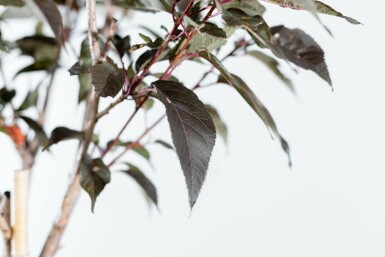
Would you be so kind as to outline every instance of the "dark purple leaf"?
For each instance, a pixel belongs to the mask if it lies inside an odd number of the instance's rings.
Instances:
[[[123,87],[125,78],[123,70],[119,69],[114,65],[108,62],[102,62],[104,63],[97,64],[89,68],[91,75],[92,84],[94,88],[96,96],[103,97],[115,97]]]
[[[332,86],[332,82],[325,61],[324,57],[324,53],[320,46],[315,42],[315,40],[303,31],[299,29],[290,29],[285,27],[281,25],[281,26],[272,27],[271,31],[274,36],[273,41],[278,47],[280,51],[273,51],[275,55],[279,57],[287,60],[305,69],[313,71]]]
[[[186,181],[188,190],[190,207],[193,208],[205,179],[212,151],[215,144],[216,132],[214,123],[204,104],[200,101],[195,93],[181,84],[173,81],[166,81],[158,80],[152,84],[157,89],[159,100],[165,105],[174,145],[179,158]]]
[[[82,131],[78,131],[66,128],[67,127],[56,127],[51,133],[51,135],[44,147],[43,150],[44,151],[48,149],[52,145],[65,140],[76,139],[82,139],[84,134]]]
[[[158,199],[156,187],[154,185],[145,175],[140,169],[135,166],[131,164],[126,164],[130,167],[129,168],[128,170],[124,170],[123,172],[133,178],[140,186],[145,192],[155,205],[158,205]]]
[[[96,200],[99,195],[103,190],[106,185],[110,182],[111,178],[110,172],[108,168],[101,159],[93,159],[93,160],[88,157],[83,160],[80,167],[80,184],[84,190],[88,193],[91,199],[91,209],[93,213]]]

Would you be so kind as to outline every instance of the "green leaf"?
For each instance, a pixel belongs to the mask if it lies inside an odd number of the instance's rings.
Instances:
[[[19,116],[35,133],[39,141],[40,146],[41,145],[45,145],[47,143],[48,139],[46,134],[40,124],[34,120],[28,117],[24,116]]]
[[[141,156],[145,159],[150,162],[151,157],[149,152],[143,145],[139,145],[139,146],[133,148],[133,151],[137,153],[137,154]]]
[[[273,118],[268,110],[264,105],[257,97],[253,92],[241,78],[233,74],[231,75],[236,82],[235,84],[231,84],[255,112],[261,119],[264,123],[270,130],[279,140],[282,148],[287,155],[289,160],[289,166],[291,166],[291,162],[290,153],[289,147],[286,141],[280,134]],[[230,81],[225,81],[220,78],[217,82],[226,82],[230,83]]]
[[[44,35],[36,35],[32,36],[24,37],[17,40],[16,43],[23,55],[27,55],[33,57],[37,63],[42,62],[48,63],[52,63],[56,62],[59,53],[59,49],[56,44],[55,38],[43,36]]]
[[[201,57],[205,59],[216,68],[227,81],[229,81],[230,84],[234,86],[235,85],[238,83],[233,77],[229,71],[226,68],[219,60],[216,56],[207,51],[203,51],[199,52],[199,54]]]
[[[211,116],[215,125],[218,135],[221,136],[221,137],[225,143],[227,143],[228,135],[228,130],[226,124],[224,123],[215,107],[214,107],[210,105],[204,105]]]
[[[350,23],[356,25],[361,24],[360,22],[354,19],[347,16],[345,16],[341,13],[337,11],[331,7],[322,2],[318,1],[315,1],[315,3],[318,13],[325,14],[338,17],[343,18]]]
[[[50,61],[46,62],[35,62],[32,64],[25,67],[20,70],[15,74],[14,78],[21,74],[26,73],[40,71],[45,71],[49,72],[53,70],[57,67],[56,63],[53,63]]]
[[[43,150],[44,151],[54,144],[56,144],[62,141],[73,139],[82,139],[84,135],[84,132],[82,131],[77,131],[63,127],[56,127],[51,133],[51,135],[44,147]]]
[[[96,200],[107,184],[110,183],[111,177],[110,172],[107,166],[103,162],[100,158],[91,160],[89,156],[83,160],[80,167],[80,184],[83,189],[87,192],[90,197],[91,201],[91,209],[93,213]]]
[[[290,29],[285,27],[281,25],[281,26],[272,27],[271,31],[274,36],[275,44],[279,47],[279,51],[273,51],[274,54],[279,57],[287,60],[307,70],[310,70],[314,72],[323,79],[332,87],[332,82],[325,61],[324,57],[324,53],[322,49],[315,40],[303,31],[299,29]]]
[[[131,8],[142,11],[148,11],[152,12],[163,11],[170,12],[171,14],[172,8],[171,1],[167,0],[116,0],[114,4],[121,6],[125,8]]]
[[[275,74],[281,81],[287,85],[290,90],[294,93],[295,91],[294,87],[290,79],[289,79],[283,74],[279,68],[279,62],[277,61],[273,58],[259,51],[249,51],[245,53],[250,56],[255,58],[261,62]]]
[[[168,143],[162,140],[157,140],[153,143],[156,143],[163,146],[164,147],[171,150],[174,150],[174,147]]]
[[[159,100],[165,105],[167,115],[169,122],[174,145],[179,158],[186,181],[188,190],[190,207],[193,208],[205,179],[212,150],[215,144],[216,134],[214,122],[203,104],[193,91],[176,82],[158,80],[152,84],[157,89]]]
[[[141,33],[139,33],[139,36],[145,41],[145,45],[149,47],[149,48],[156,49],[160,47],[163,43],[163,40],[160,38],[158,38],[154,41],[149,37]],[[142,45],[141,43],[140,46]]]
[[[325,28],[327,32],[331,35],[331,31],[323,24],[318,15],[318,13],[316,5],[314,0],[272,0],[268,2],[271,2],[276,3],[282,6],[289,7],[296,9],[302,9],[307,11],[311,13],[320,24]]]
[[[0,5],[5,6],[10,6],[21,7],[25,5],[25,2],[22,0],[0,0]]]
[[[222,46],[226,44],[227,40],[226,39],[227,36],[225,31],[214,24],[210,23],[206,23],[201,29],[198,28],[200,33],[197,33],[192,39],[189,44],[188,51],[189,53],[194,52],[201,50],[205,50],[212,51],[217,49]]]
[[[231,8],[226,10],[224,9],[222,13],[222,17],[226,24],[232,27],[241,28],[245,29],[250,35],[255,42],[261,47],[268,47],[269,45],[271,36],[269,27],[262,17],[261,15],[257,15],[251,16],[242,10],[234,8]]]
[[[81,74],[78,76],[79,84],[78,103],[79,103],[85,100],[92,89],[91,82],[91,77],[89,73],[84,73],[86,74]]]
[[[158,199],[156,187],[154,185],[145,175],[140,169],[133,165],[129,164],[126,165],[130,166],[128,170],[121,171],[124,173],[128,175],[135,180],[148,196],[157,207],[158,204]]]
[[[119,141],[118,143],[117,141],[117,145],[121,146],[126,147],[129,145],[133,144],[132,150],[139,155],[145,159],[150,162],[151,157],[149,152],[142,144],[130,141],[124,142]],[[110,143],[114,142],[112,141],[108,142]]]
[[[115,97],[119,93],[122,88],[124,84],[125,79],[123,70],[119,69],[114,65],[108,62],[104,62],[94,65],[89,68],[91,75],[91,82],[94,87],[95,92],[96,96],[101,97]]]
[[[229,8],[239,9],[246,13],[250,16],[261,15],[265,12],[265,7],[255,0],[237,0],[239,1],[229,2],[222,5],[224,9],[231,9]]]
[[[81,45],[79,60],[83,68],[84,69],[88,70],[92,65],[91,50],[89,45],[89,41],[88,37],[85,37],[82,42]],[[105,39],[102,35],[98,34],[98,39],[100,47],[100,49],[105,49],[106,40]]]
[[[55,36],[57,42],[61,45],[63,44],[63,35],[62,33],[63,27],[61,14],[57,7],[57,6],[54,1],[50,0],[27,0],[26,2],[27,4],[32,10],[38,12],[35,10],[39,9],[48,23],[52,30]]]
[[[199,30],[202,32],[210,35],[216,37],[222,38],[226,38],[226,33],[223,29],[219,27],[215,24],[214,23],[206,22],[202,28]]]
[[[271,3],[277,4],[283,7],[288,7],[297,10],[307,10],[313,12],[315,11],[322,14],[325,14],[338,17],[343,18],[350,23],[355,24],[361,24],[360,22],[354,19],[347,16],[345,16],[331,7],[319,1],[314,1],[314,5],[313,6],[307,2],[307,6],[304,6],[305,2],[301,4],[301,1],[297,0],[290,0],[292,1],[284,0],[269,0],[270,4]]]
[[[23,102],[17,110],[19,112],[23,111],[31,107],[36,107],[38,99],[39,89],[40,88],[36,87],[35,90],[31,91],[28,92]]]

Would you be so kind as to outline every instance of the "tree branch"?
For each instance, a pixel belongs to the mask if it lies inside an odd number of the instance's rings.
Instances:
[[[83,127],[85,134],[76,162],[75,168],[74,177],[67,191],[62,204],[60,216],[52,228],[39,257],[53,257],[57,250],[58,250],[61,239],[69,219],[79,197],[81,188],[79,181],[80,177],[79,173],[81,164],[87,154],[97,120],[96,117],[98,109],[99,100],[92,91],[88,97],[83,123]],[[95,0],[87,0],[86,2],[88,13],[88,33],[89,43],[91,50],[91,55],[93,64],[96,64],[100,57],[101,52],[98,37],[98,30],[96,20],[96,5]]]

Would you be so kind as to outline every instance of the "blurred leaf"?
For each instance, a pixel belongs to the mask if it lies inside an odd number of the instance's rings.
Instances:
[[[327,82],[332,87],[332,82],[325,61],[324,56],[324,52],[314,39],[307,34],[303,31],[299,29],[290,29],[285,27],[281,25],[281,26],[272,27],[271,30],[272,33],[277,46],[279,47],[279,51],[273,51],[274,54],[279,57],[287,60],[307,70],[311,70]]]
[[[228,130],[226,125],[221,118],[217,110],[213,106],[206,104],[205,106],[207,110],[211,116],[215,125],[217,133],[223,140],[226,144],[228,141]]]
[[[274,120],[268,110],[247,85],[241,78],[235,75],[230,73],[225,67],[215,56],[208,52],[200,52],[200,56],[210,62],[221,74],[218,80],[219,83],[226,83],[234,87],[237,91],[255,112],[261,119],[264,123],[276,136],[281,142],[286,142],[280,134]],[[288,145],[282,145],[281,145],[285,152],[289,153]],[[288,153],[289,161],[291,165],[290,156]]]
[[[316,12],[333,16],[337,16],[338,17],[343,18],[350,23],[355,24],[361,24],[360,22],[352,18],[345,16],[331,7],[319,1],[313,1],[314,5],[309,4],[304,1],[296,0],[269,0],[270,4],[271,3],[277,4],[283,7],[288,7],[297,10],[307,10],[312,12]],[[307,4],[306,6],[304,5]]]
[[[25,2],[22,0],[0,0],[0,5],[5,6],[11,6],[20,7],[25,5]]]
[[[10,102],[15,97],[16,93],[17,92],[13,89],[9,90],[8,89],[4,87],[0,89],[0,107],[1,107]]]
[[[280,4],[281,6],[290,7],[296,9],[302,9],[307,11],[312,14],[317,21],[321,24],[330,35],[332,35],[331,31],[330,31],[326,25],[324,25],[319,17],[316,5],[314,0],[273,0],[269,2],[271,2]]]
[[[315,3],[318,13],[330,15],[335,16],[342,18],[343,18],[347,21],[352,24],[357,24],[355,25],[361,24],[360,22],[354,19],[347,16],[345,16],[341,13],[337,11],[331,7],[319,1],[315,1]]]
[[[143,105],[142,108],[146,111],[148,111],[153,108],[154,102],[154,100],[150,98],[149,97]]]
[[[225,31],[214,24],[210,23],[205,23],[205,25],[200,29],[200,33],[196,34],[192,39],[189,44],[188,52],[195,52],[203,49],[207,49],[208,51],[212,51],[226,44],[227,40],[226,39],[227,36]]]
[[[27,124],[35,133],[39,141],[40,146],[41,145],[45,145],[47,143],[48,139],[46,134],[40,124],[32,119],[28,117],[24,116],[19,116],[23,121],[27,123]]]
[[[168,143],[162,140],[157,140],[153,143],[155,143],[159,144],[168,149],[173,150],[174,150],[174,147]]]
[[[290,90],[294,93],[295,91],[294,87],[290,79],[289,79],[280,71],[279,66],[279,62],[277,61],[273,58],[259,51],[252,50],[254,51],[248,51],[246,54],[255,58],[260,61],[276,75],[281,81],[287,85]]]
[[[33,15],[29,7],[25,5],[22,7],[18,7],[8,6],[6,10],[1,13],[0,18],[1,20],[8,19],[18,19],[29,18],[33,17]]]
[[[131,46],[131,41],[130,36],[127,36],[123,38],[119,37],[121,36],[115,35],[113,41],[113,43],[121,58],[123,57],[125,53],[127,53]]]
[[[37,86],[34,90],[28,92],[23,102],[17,110],[19,112],[23,111],[31,107],[36,107],[37,105],[39,90]]]
[[[125,79],[123,70],[119,69],[114,65],[108,62],[104,62],[99,64],[93,65],[90,69],[92,84],[94,88],[96,96],[103,97],[115,97],[119,93],[122,88],[124,84]]]
[[[24,37],[16,41],[17,46],[18,46],[22,53],[22,54],[30,56],[34,58],[36,62],[52,62],[56,61],[58,56],[59,50],[56,44],[55,38],[45,36],[41,35],[30,36]]]
[[[92,66],[91,50],[90,50],[88,37],[85,37],[81,44],[81,46],[79,60],[81,64],[84,69],[88,70],[88,68]],[[98,39],[100,47],[100,49],[105,49],[106,40],[105,39],[102,35],[98,34]]]
[[[139,145],[139,146],[133,148],[132,150],[145,159],[150,162],[151,161],[150,159],[151,157],[149,152],[143,145]]]
[[[147,46],[153,49],[157,49],[158,48],[163,44],[163,40],[160,38],[156,38],[156,40],[154,41],[149,37],[141,33],[139,33],[139,36],[145,41],[146,45]]]
[[[84,132],[82,131],[77,131],[63,127],[56,127],[51,133],[51,135],[44,147],[43,150],[44,151],[54,144],[58,143],[62,141],[73,139],[82,139],[84,135]]]
[[[26,73],[39,71],[43,71],[50,72],[56,68],[57,67],[56,63],[50,62],[52,61],[48,61],[46,62],[35,62],[32,64],[25,67],[20,70],[15,74],[14,78],[21,74]]]
[[[92,89],[91,82],[91,77],[89,73],[84,73],[86,74],[80,74],[78,77],[79,82],[79,86],[78,101],[79,103],[85,100],[86,100],[87,97],[89,93]]]
[[[221,28],[219,28],[216,24],[208,22],[206,22],[202,28],[199,30],[202,32],[210,35],[213,36],[221,38],[226,38],[226,32]]]
[[[70,69],[68,69],[69,74],[70,72],[70,76],[76,75],[80,75],[81,74],[82,66],[80,63],[81,62],[76,62]]]
[[[262,17],[261,15],[255,15],[251,16],[242,10],[237,8],[230,8],[223,11],[222,17],[226,24],[232,27],[241,28],[245,29],[250,35],[257,45],[261,47],[268,47],[270,40],[271,36],[269,27]]]
[[[83,160],[80,167],[80,184],[83,189],[87,192],[90,197],[91,201],[91,209],[93,213],[96,200],[107,184],[110,183],[111,177],[110,172],[108,168],[100,158],[91,160],[89,156]]]
[[[211,117],[204,105],[198,98],[193,91],[176,82],[170,81],[159,80],[151,84],[157,89],[159,100],[165,105],[167,115],[169,122],[174,145],[180,161],[185,178],[188,190],[190,207],[193,208],[205,179],[211,154],[215,143],[216,135],[215,126]]]
[[[154,185],[144,174],[140,169],[133,165],[129,164],[126,165],[130,166],[128,170],[121,171],[124,173],[128,175],[134,179],[140,186],[156,206],[158,205],[158,200],[156,187]]]
[[[40,10],[46,20],[51,28],[55,36],[57,42],[61,45],[63,44],[63,38],[62,29],[63,31],[62,19],[61,14],[57,7],[57,6],[54,1],[50,0],[26,0],[27,5],[33,10],[39,18],[40,14],[37,10]]]
[[[165,0],[115,0],[112,2],[116,5],[126,8],[132,8],[137,10],[155,12],[159,11],[163,11],[170,12],[171,14],[172,8],[171,1]]]
[[[255,0],[237,0],[239,1],[229,2],[222,5],[224,9],[229,9],[233,8],[235,9],[239,9],[246,13],[250,16],[261,15],[265,12],[265,7]]]

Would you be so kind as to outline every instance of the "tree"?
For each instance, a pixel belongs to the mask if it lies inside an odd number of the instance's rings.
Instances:
[[[79,140],[79,145],[72,181],[62,203],[60,216],[51,229],[40,256],[54,256],[82,187],[90,195],[92,212],[97,198],[111,179],[111,171],[123,171],[141,186],[153,203],[157,206],[157,195],[155,186],[136,165],[123,158],[130,149],[150,162],[149,144],[157,144],[176,151],[185,177],[191,210],[196,202],[205,179],[217,134],[227,141],[227,127],[214,107],[203,103],[194,91],[210,86],[224,84],[234,88],[260,118],[288,156],[291,165],[289,145],[279,131],[272,116],[250,87],[221,63],[225,60],[243,55],[249,55],[266,65],[294,93],[292,82],[281,72],[279,60],[312,71],[332,87],[332,82],[325,62],[323,49],[303,30],[287,28],[283,25],[269,26],[263,17],[265,9],[262,1],[252,0],[178,1],[164,0],[108,1],[104,3],[88,0],[84,3],[74,1],[24,0],[6,0],[0,4],[8,6],[1,16],[3,20],[22,16],[27,6],[44,21],[38,23],[35,31],[13,42],[0,38],[2,55],[18,52],[34,61],[13,76],[33,76],[38,71],[45,73],[43,79],[34,89],[27,93],[21,104],[17,104],[16,97],[22,93],[20,87],[9,81],[8,74],[2,73],[4,85],[0,92],[0,130],[14,142],[15,148],[21,156],[23,171],[16,172],[15,197],[16,201],[15,216],[19,217],[12,228],[10,222],[10,192],[4,192],[1,197],[3,211],[0,220],[0,227],[6,240],[7,254],[11,256],[11,240],[15,241],[15,255],[26,254],[26,212],[22,210],[27,204],[28,177],[41,150],[45,152],[64,140]],[[78,105],[86,105],[82,129],[76,131],[73,124],[53,129],[48,137],[45,130],[47,108],[59,108],[51,103],[51,90],[55,76],[62,69],[68,69],[68,76],[77,76],[79,81]],[[120,29],[122,23],[114,18],[136,11],[167,12],[173,22],[172,27],[162,26],[158,32],[144,26],[140,42],[130,42],[133,35]],[[127,122],[106,144],[100,143],[95,130],[99,121],[124,101],[131,101],[135,103],[131,114],[121,113]],[[355,20],[342,14],[322,2],[310,0],[294,0],[288,1],[274,0],[267,3],[310,12],[330,34],[331,32],[320,20],[318,13],[340,17],[353,24],[361,24]],[[165,114],[151,124],[136,138],[123,139],[122,134],[131,124],[138,113],[151,111],[154,101],[158,101],[165,106]],[[194,85],[184,85],[172,72],[188,60],[209,68]],[[166,116],[170,125],[173,146],[162,139],[143,141]],[[81,46],[76,45],[77,20],[86,9],[88,22],[87,36],[82,35]],[[102,6],[106,15],[103,27],[97,27],[97,5]],[[66,58],[73,50],[78,57],[76,63],[65,63]],[[160,72],[154,72],[154,67],[165,62],[167,67]],[[98,108],[101,100],[110,102],[106,109]],[[42,28],[46,23],[52,32],[46,33]],[[233,35],[240,32],[242,36],[235,40]],[[215,77],[214,81],[208,82],[210,77]],[[230,51],[225,51],[232,44]]]

